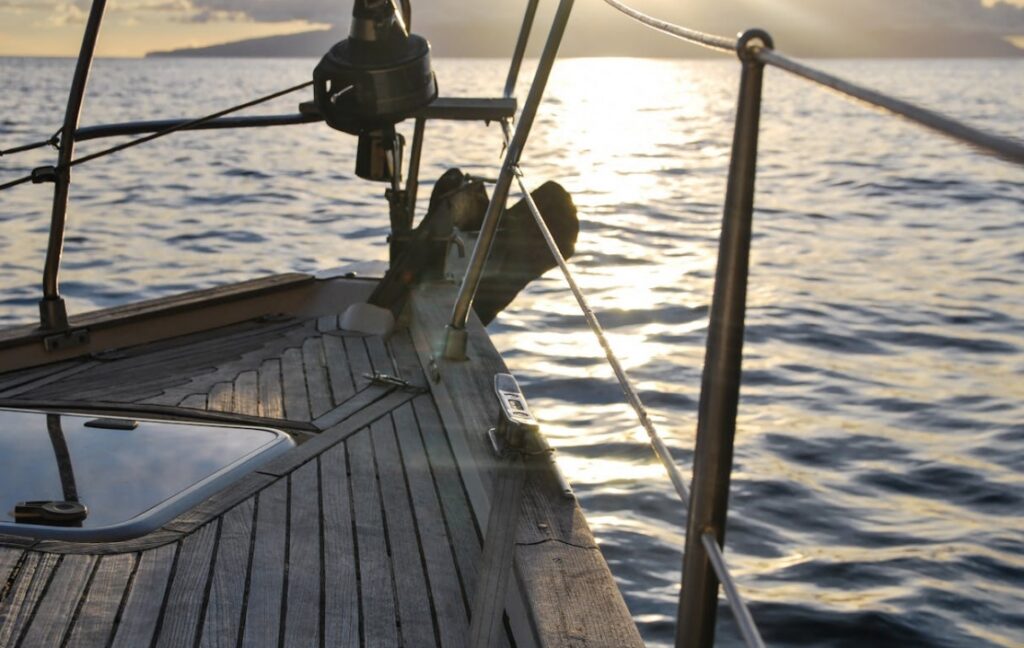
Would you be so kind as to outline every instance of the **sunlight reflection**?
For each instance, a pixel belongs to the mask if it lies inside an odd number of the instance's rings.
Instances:
[[[614,530],[618,532],[628,531],[660,542],[667,546],[680,547],[684,544],[685,536],[681,528],[661,525],[648,524],[633,516],[619,515],[600,515],[588,514],[587,519],[599,543],[605,530]]]
[[[669,62],[659,65],[646,61],[641,65],[631,58],[569,59],[560,63],[555,82],[559,88],[559,102],[551,108],[553,121],[560,126],[543,132],[544,147],[563,152],[580,174],[588,179],[588,185],[604,204],[632,202],[646,204],[654,198],[667,197],[670,185],[660,180],[656,172],[664,169],[665,161],[658,148],[669,143],[679,144],[679,123],[689,118],[703,115],[706,109],[706,101],[701,90],[692,79],[680,76],[678,67]]]
[[[612,459],[580,457],[565,455],[559,455],[558,464],[574,476],[573,482],[577,484],[593,484],[600,485],[605,493],[615,492],[615,483],[626,483],[631,489],[637,483],[659,482],[666,479],[664,469],[652,456],[649,463],[636,463]]]

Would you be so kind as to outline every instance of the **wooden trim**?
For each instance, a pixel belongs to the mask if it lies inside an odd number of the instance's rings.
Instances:
[[[574,645],[621,647],[643,645],[640,635],[577,502],[562,495],[549,463],[528,475],[516,538],[515,561],[515,587],[509,587],[506,606],[519,645]],[[486,528],[494,479],[494,460],[484,432],[494,424],[498,406],[491,390],[494,373],[508,370],[478,319],[472,313],[468,325],[467,361],[447,361],[437,352],[458,286],[439,282],[418,286],[411,301],[413,338],[425,373],[440,378],[431,387],[460,464],[470,492],[470,499],[482,528]]]
[[[292,287],[315,280],[311,274],[288,273],[194,291],[89,312],[68,318],[71,329],[100,327],[133,322],[151,317],[170,314],[256,296]],[[30,341],[42,340],[47,334],[34,325],[25,325],[0,331],[0,349]]]
[[[71,414],[82,413],[93,415],[107,414],[116,416],[131,414],[173,421],[194,422],[207,421],[236,425],[277,428],[293,433],[303,433],[307,434],[320,432],[323,428],[309,422],[254,416],[225,411],[211,411],[165,405],[92,401],[36,400],[12,398],[0,398],[0,407],[45,410],[57,410],[61,413]]]
[[[112,349],[119,349],[219,328],[262,317],[280,314],[314,318],[321,315],[343,311],[349,304],[366,301],[376,282],[345,277],[321,280],[309,275],[292,273],[228,285],[89,313],[71,318],[71,325],[77,329],[88,328],[87,344],[50,351],[45,350],[42,343],[44,334],[31,325],[0,331],[0,371],[10,371],[54,363]]]

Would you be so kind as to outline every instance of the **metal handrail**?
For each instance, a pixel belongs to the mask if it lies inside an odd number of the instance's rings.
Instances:
[[[527,6],[511,60],[504,90],[504,97],[513,97],[519,74],[531,33],[538,6],[540,0],[529,0]]]
[[[313,81],[306,81],[295,85],[219,111],[201,117],[183,120],[166,120],[168,125],[157,130],[146,128],[141,132],[150,132],[148,134],[81,157],[68,163],[69,167],[77,166],[154,140],[179,131],[194,129],[199,129],[204,125],[212,123],[229,114],[240,111],[253,106],[261,104],[308,87],[313,86]]]
[[[300,112],[290,114],[262,115],[231,117],[223,117],[201,121],[194,118],[181,118],[93,125],[80,128],[73,134],[77,143],[95,139],[159,132],[173,127],[181,127],[177,130],[205,130],[251,128],[298,125],[322,122],[324,117],[318,113],[307,113]]]
[[[760,47],[772,47],[772,37],[760,30],[750,30],[742,35],[737,44],[737,53],[741,62],[741,78],[710,315],[699,405],[691,497],[688,512],[676,637],[676,647],[708,648],[713,645],[719,585],[710,557],[701,540],[706,534],[712,534],[720,548],[724,543],[730,481],[742,369],[742,354],[752,229],[762,85],[764,65],[751,54]]]
[[[70,91],[63,124],[60,133],[57,171],[54,175],[54,195],[42,283],[43,298],[39,303],[41,326],[42,330],[61,331],[67,329],[68,325],[66,305],[59,293],[59,281],[60,259],[63,245],[71,176],[70,167],[73,160],[75,143],[74,134],[80,119],[84,97],[99,31],[107,0],[94,0],[87,21]]]
[[[508,146],[504,160],[481,226],[479,236],[473,250],[445,332],[443,355],[447,360],[465,360],[468,336],[466,325],[475,295],[483,274],[483,270],[503,213],[511,184],[539,107],[573,7],[574,0],[560,0],[525,103],[514,133]]]

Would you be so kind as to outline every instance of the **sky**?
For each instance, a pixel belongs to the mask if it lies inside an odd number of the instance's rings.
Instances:
[[[876,32],[911,32],[939,37],[948,32],[980,33],[1011,41],[1024,49],[1024,0],[632,0],[633,6],[648,13],[697,28],[720,33],[733,33],[753,25],[787,33],[814,34],[824,43],[871,38]],[[99,56],[135,57],[150,51],[202,46],[256,37],[295,33],[348,23],[350,0],[109,0],[97,52]],[[75,56],[90,0],[0,0],[0,55],[31,56]],[[481,34],[507,28],[512,34],[526,0],[413,0],[414,29],[426,33],[443,27],[476,28]],[[581,38],[589,34],[600,34],[604,41],[588,45],[587,53],[613,52],[617,24],[624,20],[600,0],[576,0],[574,26]],[[542,5],[549,13],[556,0],[544,0]],[[638,32],[626,31],[622,37],[639,38]]]

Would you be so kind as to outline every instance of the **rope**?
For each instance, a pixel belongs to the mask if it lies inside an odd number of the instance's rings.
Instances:
[[[57,167],[53,170],[58,173],[87,162],[104,157],[184,129],[188,129],[224,116],[280,97],[285,95],[311,86],[314,81],[307,81],[302,83],[208,115],[188,121],[180,123],[156,132],[73,160],[65,167]],[[28,182],[33,181],[33,174],[0,185],[0,191]]]
[[[689,493],[683,477],[669,451],[650,418],[648,412],[631,380],[623,368],[606,337],[603,328],[578,285],[523,180],[521,171],[517,167],[515,176],[521,192],[532,215],[549,249],[579,305],[588,324],[598,340],[629,404],[636,414],[641,425],[648,434],[653,450],[665,468],[679,497],[684,503],[689,502]],[[502,120],[503,128],[507,136],[509,131],[508,120]]]
[[[607,4],[637,21],[655,30],[710,49],[732,53],[736,52],[737,40],[682,27],[648,15],[634,9],[617,0],[604,0]]]

